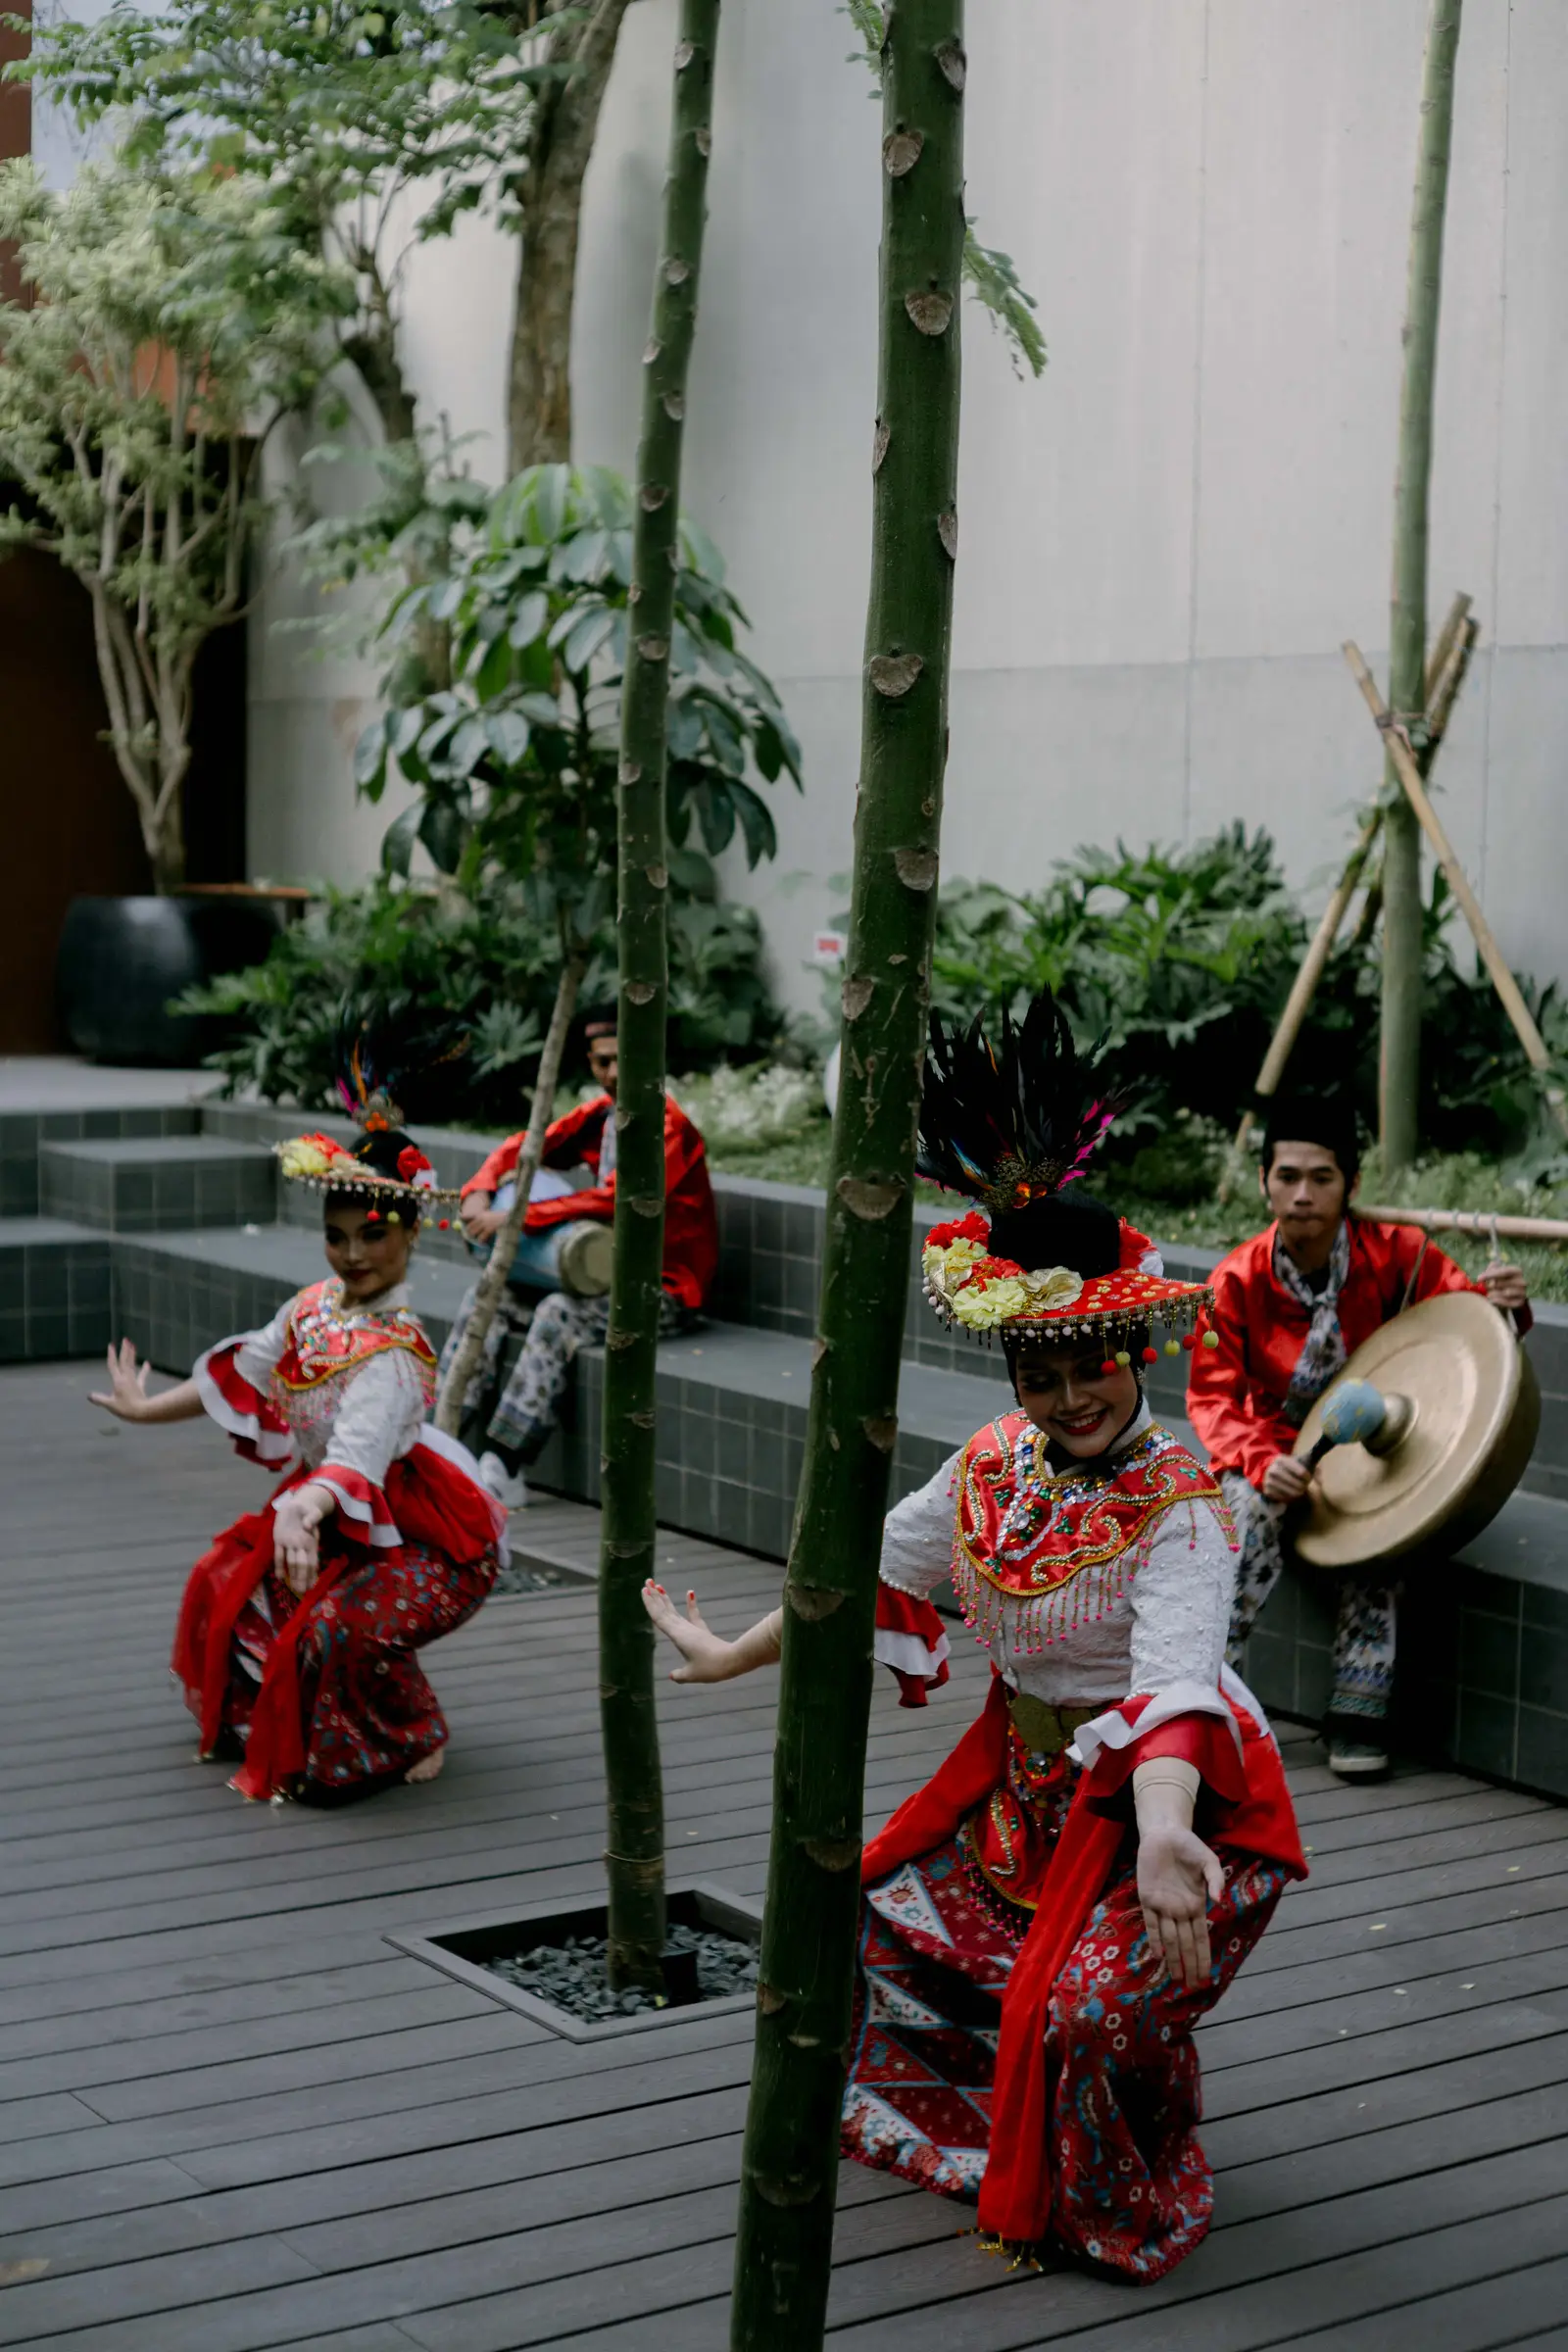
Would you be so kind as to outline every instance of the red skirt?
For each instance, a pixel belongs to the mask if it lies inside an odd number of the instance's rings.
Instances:
[[[1147,1936],[1136,1887],[1136,1838],[1126,1782],[1136,1750],[1105,1754],[1091,1774],[1059,1757],[1050,1767],[1032,1759],[1008,1720],[1002,1684],[995,1683],[985,1711],[933,1781],[902,1809],[867,1852],[842,2144],[846,2155],[951,2196],[979,2199],[982,2230],[1020,2249],[1054,2244],[1112,2273],[1147,2281],[1168,2273],[1206,2234],[1212,2208],[1211,2176],[1196,2134],[1201,2107],[1193,2025],[1219,1997],[1268,1923],[1287,1883],[1304,1872],[1276,1748],[1250,1721],[1238,1760],[1229,1732],[1211,1717],[1201,1725],[1204,1790],[1195,1827],[1221,1858],[1224,1890],[1208,1907],[1211,1976],[1196,1992],[1171,1983]]]
[[[1170,1983],[1149,1945],[1130,1858],[1100,1899],[1053,1986],[1046,2038],[1052,2200],[1047,2235],[1054,2244],[1113,2273],[1152,2281],[1175,2267],[1206,2234],[1212,2212],[1212,2178],[1196,2131],[1200,2115],[1200,2066],[1191,2028],[1222,1993],[1269,1922],[1289,1875],[1283,1866],[1223,1855],[1226,1885],[1208,1919],[1213,1964],[1208,1984],[1195,1993]],[[976,2200],[987,2164],[1002,1995],[1031,1919],[1000,1898],[979,1875],[969,1838],[964,1833],[867,1890],[862,1913],[842,2145],[845,2155],[954,2198]]]
[[[448,1740],[448,1725],[415,1653],[471,1617],[494,1585],[498,1564],[489,1499],[438,1457],[419,1447],[388,1471],[384,1500],[402,1541],[363,1542],[339,1514],[322,1524],[318,1582],[297,1598],[274,1568],[272,1510],[247,1515],[220,1536],[187,1580],[172,1662],[200,1727],[204,1753],[219,1753],[230,1739],[244,1743],[244,1761],[232,1785],[251,1798],[289,1794],[325,1802],[343,1801],[395,1782]],[[277,1493],[310,1476],[297,1470]]]

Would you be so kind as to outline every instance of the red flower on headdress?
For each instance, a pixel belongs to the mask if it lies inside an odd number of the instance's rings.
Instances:
[[[397,1163],[398,1174],[407,1184],[413,1184],[421,1173],[430,1171],[432,1164],[422,1152],[411,1144],[400,1152]]]
[[[932,1228],[927,1238],[928,1243],[944,1248],[960,1239],[970,1241],[982,1246],[989,1241],[990,1228],[988,1220],[978,1211],[970,1211],[961,1218],[944,1223]]]

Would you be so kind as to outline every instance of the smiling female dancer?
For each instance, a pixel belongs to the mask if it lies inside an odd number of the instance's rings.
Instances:
[[[1047,995],[994,1054],[979,1026],[951,1042],[934,1019],[922,1115],[920,1171],[986,1209],[933,1229],[923,1251],[928,1297],[949,1321],[1001,1336],[1016,1401],[887,1516],[880,1565],[876,1648],[912,1705],[947,1679],[948,1641],[929,1595],[950,1576],[967,1623],[992,1656],[985,1709],[936,1775],[865,1848],[855,2019],[843,2114],[844,2153],[954,2197],[978,2198],[980,2228],[991,2241],[1038,2256],[1049,2244],[1112,2273],[1147,2281],[1168,2273],[1207,2232],[1212,2178],[1196,2134],[1200,2093],[1192,2026],[1221,1995],[1304,1863],[1277,1749],[1257,1703],[1224,1664],[1237,1541],[1216,1482],[1152,1416],[1141,1390],[1157,1323],[1169,1353],[1188,1348],[1205,1290],[1167,1279],[1146,1237],[1071,1185],[1111,1121],[1089,1092],[1063,1017]],[[677,1682],[720,1681],[779,1655],[780,1612],[727,1642],[650,1585],[648,1613],[684,1655]]]
[[[127,1422],[169,1422],[210,1414],[248,1459],[289,1472],[266,1508],[230,1526],[190,1574],[172,1661],[201,1730],[202,1756],[244,1759],[231,1785],[247,1797],[341,1802],[397,1782],[431,1781],[441,1770],[448,1726],[415,1652],[469,1618],[489,1592],[503,1556],[505,1520],[466,1450],[428,1424],[437,1358],[409,1301],[406,1279],[421,1211],[439,1198],[430,1164],[409,1138],[363,1043],[353,1052],[348,1092],[366,1132],[352,1153],[323,1135],[305,1135],[278,1149],[283,1174],[323,1194],[325,1254],[333,1276],[299,1293],[261,1330],[221,1342],[200,1358],[190,1379],[153,1396],[129,1341],[109,1351],[110,1388],[91,1400]]]

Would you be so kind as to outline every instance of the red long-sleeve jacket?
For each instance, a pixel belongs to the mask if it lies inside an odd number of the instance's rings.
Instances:
[[[702,1134],[674,1102],[666,1095],[664,1129],[666,1192],[662,1274],[663,1289],[682,1306],[695,1311],[704,1305],[719,1260],[717,1224]],[[547,1128],[541,1165],[558,1170],[584,1164],[598,1177],[605,1123],[613,1105],[607,1093],[574,1109]],[[612,1170],[607,1182],[552,1200],[532,1202],[526,1212],[525,1230],[536,1233],[557,1224],[584,1219],[612,1220],[616,1180]],[[477,1190],[492,1196],[515,1167],[524,1138],[516,1133],[496,1149],[462,1189],[465,1196]]]
[[[1272,1266],[1277,1226],[1272,1224],[1225,1257],[1210,1276],[1216,1306],[1200,1319],[1200,1334],[1212,1329],[1218,1348],[1196,1347],[1191,1361],[1187,1410],[1216,1471],[1237,1470],[1259,1489],[1269,1462],[1295,1445],[1297,1431],[1283,1413],[1287,1392],[1309,1328],[1308,1310],[1279,1281]],[[1376,1223],[1351,1215],[1349,1225],[1349,1266],[1339,1296],[1339,1315],[1348,1355],[1399,1310],[1414,1270],[1411,1303],[1447,1292],[1481,1289],[1445,1253],[1415,1228]],[[1519,1325],[1528,1329],[1527,1309]]]

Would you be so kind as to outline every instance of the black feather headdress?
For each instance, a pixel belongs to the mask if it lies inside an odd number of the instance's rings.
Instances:
[[[997,1046],[987,1038],[983,1016],[951,1035],[933,1012],[924,1077],[916,1167],[919,1176],[978,1200],[994,1217],[1056,1194],[1083,1172],[1123,1103],[1095,1083],[1095,1058],[1080,1055],[1065,1015],[1049,990],[1042,990],[1029,1006],[1020,1027],[1003,1009]]]
[[[412,1010],[399,1014],[388,1011],[367,1019],[358,1007],[346,1006],[338,1019],[336,1042],[337,1090],[349,1115],[369,1132],[401,1129],[405,1120],[404,1101],[426,1085],[433,1071],[460,1058],[468,1049],[469,1039],[458,1021],[433,1022]]]
[[[456,1022],[432,1023],[410,1014],[368,1020],[357,1010],[345,1009],[339,1020],[336,1039],[337,1091],[346,1110],[364,1131],[352,1149],[323,1133],[301,1135],[275,1146],[284,1176],[324,1195],[367,1203],[369,1215],[395,1224],[435,1204],[459,1200],[458,1190],[438,1187],[430,1160],[403,1129],[404,1112],[399,1098],[421,1086],[432,1070],[466,1053],[468,1040]]]

